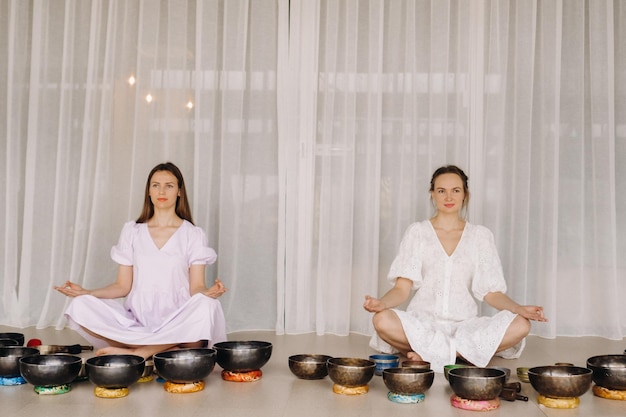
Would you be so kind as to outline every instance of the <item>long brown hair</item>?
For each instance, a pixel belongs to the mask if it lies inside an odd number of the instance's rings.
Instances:
[[[179,189],[179,194],[174,212],[181,218],[188,221],[193,224],[192,214],[187,196],[183,175],[177,166],[170,162],[166,162],[157,165],[151,170],[148,176],[145,188],[144,202],[142,210],[140,215],[136,221],[136,223],[144,223],[154,216],[154,206],[149,195],[150,185],[152,177],[156,172],[163,171],[167,171],[176,177]]]

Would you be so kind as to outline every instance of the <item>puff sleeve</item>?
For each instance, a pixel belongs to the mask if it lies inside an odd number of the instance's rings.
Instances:
[[[113,260],[120,265],[131,266],[133,265],[133,257],[134,255],[133,242],[138,229],[137,224],[133,221],[125,223],[120,234],[119,240],[117,244],[111,248],[110,255]]]
[[[403,237],[397,254],[390,268],[387,278],[393,285],[398,277],[408,278],[413,281],[413,289],[417,289],[423,280],[422,271],[422,263],[420,245],[420,223],[414,223],[406,231]]]
[[[193,228],[190,232],[189,237],[188,260],[189,266],[196,264],[212,264],[216,261],[217,257],[216,251],[208,246],[208,239],[206,234],[202,228],[193,225]]]
[[[477,226],[475,246],[477,259],[476,266],[472,283],[472,291],[477,300],[482,301],[487,293],[494,292],[500,292],[505,293],[507,289],[506,282],[504,277],[500,259],[497,252],[492,232],[488,229],[481,226]]]

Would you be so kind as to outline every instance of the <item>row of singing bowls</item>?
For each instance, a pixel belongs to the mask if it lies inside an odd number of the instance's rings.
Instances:
[[[23,376],[26,381],[37,386],[54,386],[67,384],[75,380],[83,368],[89,380],[99,386],[106,388],[122,388],[127,387],[138,381],[143,374],[146,367],[145,358],[133,355],[105,355],[88,358],[83,367],[82,357],[63,354],[41,355],[37,348],[10,346],[0,348],[0,376]],[[272,346],[269,342],[225,342],[215,349],[209,348],[182,349],[158,353],[153,356],[154,367],[159,375],[166,380],[177,383],[190,383],[205,379],[213,370],[220,351],[221,353],[220,365],[225,369],[240,372],[259,369],[268,361],[271,354]]]
[[[626,390],[626,354],[616,354],[614,355],[601,355],[592,357],[587,360],[587,366],[593,373],[593,381],[599,386],[612,390]]]
[[[172,382],[183,383],[193,382],[203,379],[214,369],[216,351],[212,349],[184,349],[180,350],[164,352],[154,355],[154,364],[159,375]],[[83,367],[82,358],[77,356],[62,354],[24,356],[19,361],[19,371],[26,381],[37,386],[55,386],[68,384],[75,380]],[[98,386],[111,389],[128,387],[138,381],[143,374],[146,366],[145,358],[134,355],[103,355],[87,359],[84,365],[85,373],[89,380]]]
[[[375,373],[376,363],[371,360],[352,358],[334,358],[328,355],[316,354],[299,354],[288,357],[289,368],[294,375],[301,379],[310,380],[321,379],[327,376],[336,384],[348,387],[358,387],[369,383]],[[399,367],[383,369],[382,374],[383,380],[388,389],[396,394],[411,395],[423,393],[431,387],[434,380],[434,371],[428,368],[424,369],[424,363],[419,363],[420,368],[410,367]]]
[[[0,377],[16,377],[20,376],[20,364],[19,362],[22,357],[34,355],[40,355],[40,351],[38,349],[34,348],[19,346],[4,346],[0,348]]]
[[[216,363],[220,365],[223,369],[232,372],[247,372],[259,369],[269,361],[272,351],[272,344],[264,341],[227,341],[214,344],[212,348],[198,348],[175,350],[158,353],[153,356],[156,372],[163,378],[174,383],[191,383],[204,379],[212,372]]]

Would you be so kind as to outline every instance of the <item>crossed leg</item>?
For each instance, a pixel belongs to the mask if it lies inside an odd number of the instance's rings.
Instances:
[[[397,314],[392,310],[384,310],[373,315],[373,325],[379,337],[408,358],[412,360],[423,360],[418,352],[413,351],[407,338],[400,320]],[[517,315],[508,327],[502,340],[496,351],[500,352],[514,346],[527,336],[531,327],[530,321],[524,317]],[[462,357],[457,353],[457,357]]]
[[[93,336],[105,341],[109,346],[99,349],[95,352],[96,356],[116,354],[128,354],[140,356],[147,359],[157,353],[169,350],[183,348],[194,348],[204,346],[204,342],[200,341],[196,342],[179,344],[140,345],[126,345],[110,339],[105,338],[88,330],[83,327],[83,330]]]
[[[410,360],[422,360],[422,357],[418,353],[413,351],[407,338],[399,318],[395,312],[391,310],[384,310],[374,314],[373,319],[373,324],[376,331],[380,338],[396,349]]]

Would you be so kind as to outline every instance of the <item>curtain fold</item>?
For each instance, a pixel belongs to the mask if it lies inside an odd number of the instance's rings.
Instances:
[[[381,294],[389,288],[386,275],[406,227],[433,214],[428,192],[431,173],[442,164],[458,164],[470,175],[470,221],[488,226],[494,233],[511,297],[519,302],[545,305],[549,323],[533,325],[532,333],[547,337],[592,335],[618,339],[626,335],[626,310],[619,296],[625,292],[624,267],[626,196],[626,85],[625,6],[619,1],[411,0],[106,0],[82,1],[0,0],[0,244],[0,325],[62,327],[66,299],[51,288],[69,278],[91,289],[113,281],[117,270],[109,255],[124,222],[139,216],[147,172],[158,162],[173,161],[183,170],[196,224],[205,229],[219,261],[207,271],[207,284],[219,276],[229,289],[222,299],[229,331],[273,328],[278,334],[372,332],[370,317],[362,308],[363,296]]]
[[[550,323],[532,328],[538,334],[552,337],[558,334],[575,335],[600,335],[611,338],[623,338],[625,310],[617,302],[624,285],[618,277],[624,273],[617,252],[621,236],[618,220],[621,216],[616,201],[620,193],[616,171],[624,154],[616,147],[624,138],[616,136],[616,108],[619,104],[619,87],[615,81],[615,73],[623,56],[616,55],[615,36],[622,24],[623,13],[616,2],[537,2],[533,4],[495,2],[489,10],[491,27],[487,75],[493,78],[486,95],[486,141],[489,151],[486,158],[488,184],[485,189],[490,201],[484,206],[486,222],[495,232],[511,290],[520,302],[544,304]]]
[[[69,279],[91,289],[114,281],[117,268],[108,255],[117,240],[123,223],[139,216],[148,172],[156,164],[168,160],[177,164],[184,174],[196,223],[208,232],[210,245],[218,251],[219,263],[208,268],[207,284],[220,277],[230,289],[222,301],[231,329],[273,327],[276,314],[277,179],[276,132],[276,106],[277,16],[278,2],[261,0],[197,1],[188,0],[150,1],[66,1],[56,2],[34,1],[0,1],[1,54],[0,75],[0,117],[3,199],[0,212],[2,287],[1,324],[15,326],[64,327],[63,311],[68,301],[51,288]]]

